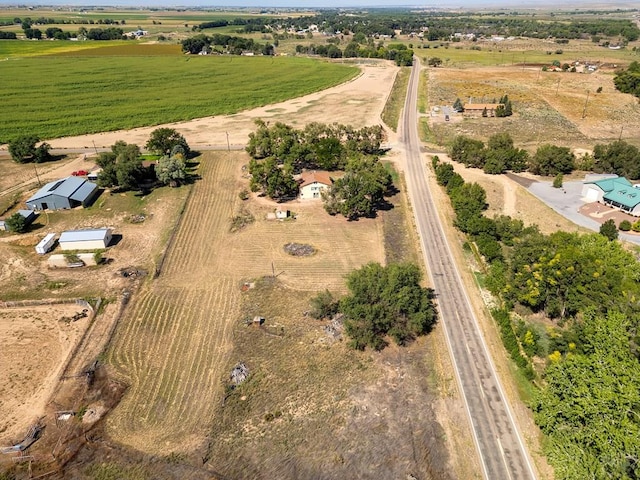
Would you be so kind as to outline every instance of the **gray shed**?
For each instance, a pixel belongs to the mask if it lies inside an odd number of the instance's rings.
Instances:
[[[91,204],[98,192],[98,186],[94,183],[90,182],[83,178],[71,176],[64,179],[48,183],[26,201],[27,206],[34,210],[44,210],[48,209],[52,210],[73,208],[81,205],[85,207]]]

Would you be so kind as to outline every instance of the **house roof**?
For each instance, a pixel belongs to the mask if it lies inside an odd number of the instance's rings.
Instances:
[[[18,210],[17,214],[18,213],[28,220],[33,219],[35,218],[36,214],[33,210]]]
[[[300,186],[301,188],[308,185],[315,183],[320,183],[329,186],[333,183],[330,176],[328,172],[324,171],[313,171],[309,172],[303,172],[300,176],[301,183]]]
[[[637,206],[640,202],[640,189],[637,189],[631,186],[625,186],[627,187],[618,188],[605,194],[603,198],[609,202],[612,202],[626,207],[632,209]]]
[[[85,178],[71,176],[64,179],[55,181],[48,183],[40,189],[31,197],[26,202],[26,204],[53,194],[80,201],[83,201],[86,197],[81,197],[81,195],[88,195],[94,191],[97,185],[87,181]],[[79,191],[86,183],[92,186],[91,188],[85,187],[80,191]]]
[[[103,240],[108,236],[110,229],[108,228],[103,228],[101,229],[91,229],[70,231],[66,231],[61,234],[59,241],[59,243],[70,242],[82,241]]]
[[[497,108],[497,107],[502,104],[496,103],[483,103],[479,104],[468,104],[464,105],[464,109],[467,110],[484,110],[485,108],[488,110],[493,110]]]
[[[618,189],[622,189],[632,187],[632,184],[624,177],[611,177],[595,181],[583,182],[586,184],[593,184],[599,187],[606,193],[614,191]]]

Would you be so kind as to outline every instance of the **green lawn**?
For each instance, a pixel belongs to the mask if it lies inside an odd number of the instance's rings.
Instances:
[[[115,56],[111,48],[94,50],[97,56],[65,56],[23,57],[1,62],[0,97],[2,101],[2,123],[0,127],[0,144],[27,132],[43,139],[160,124],[214,115],[227,114],[300,96],[332,86],[352,78],[359,71],[355,67],[304,58],[275,57],[240,57],[236,56],[206,57],[177,55],[157,56]]]

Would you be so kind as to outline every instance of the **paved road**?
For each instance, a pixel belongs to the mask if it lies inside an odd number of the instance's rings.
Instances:
[[[412,204],[425,261],[436,292],[440,316],[470,419],[485,478],[489,480],[524,480],[536,478],[530,459],[514,421],[472,309],[442,228],[427,182],[425,168],[420,153],[420,144],[417,127],[417,94],[420,66],[416,58],[412,71],[404,111],[401,141],[405,144],[407,165],[406,172],[408,191]]]

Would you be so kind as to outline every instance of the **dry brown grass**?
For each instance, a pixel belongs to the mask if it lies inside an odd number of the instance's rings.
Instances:
[[[492,134],[503,131],[508,132],[518,146],[534,149],[540,144],[547,143],[570,147],[592,148],[595,143],[605,143],[618,139],[622,132],[622,138],[634,144],[640,135],[640,108],[637,101],[633,96],[615,91],[612,71],[598,71],[593,74],[540,72],[538,68],[523,68],[516,66],[504,67],[479,67],[472,69],[441,68],[430,70],[429,105],[451,105],[457,97],[467,103],[472,96],[475,102],[491,101],[507,94],[514,104],[514,116],[505,118],[475,118],[465,117],[461,122],[437,123],[432,126],[436,136],[443,144],[455,135],[462,134],[486,140]],[[599,87],[603,88],[602,93],[595,93]]]
[[[137,298],[121,324],[109,355],[110,361],[131,384],[129,392],[109,422],[109,431],[117,439],[144,451],[162,453],[190,451],[204,440],[204,435],[212,420],[211,406],[221,401],[223,395],[222,382],[232,346],[231,332],[241,318],[239,308],[242,282],[271,274],[273,264],[280,283],[300,308],[306,308],[290,290],[313,291],[326,288],[338,292],[344,290],[344,275],[368,261],[384,261],[380,220],[364,220],[353,222],[327,215],[319,202],[294,202],[285,206],[295,211],[296,219],[288,221],[266,220],[266,214],[276,209],[275,203],[255,199],[243,203],[241,208],[254,214],[256,221],[235,234],[229,231],[230,219],[240,207],[238,192],[246,187],[246,180],[240,180],[241,166],[247,159],[244,154],[205,154],[201,164],[202,181],[196,184],[160,277]],[[288,242],[307,243],[317,250],[313,256],[300,258],[287,255],[283,248]],[[279,301],[285,305],[288,299],[284,295]],[[289,310],[281,311],[291,321]]]

